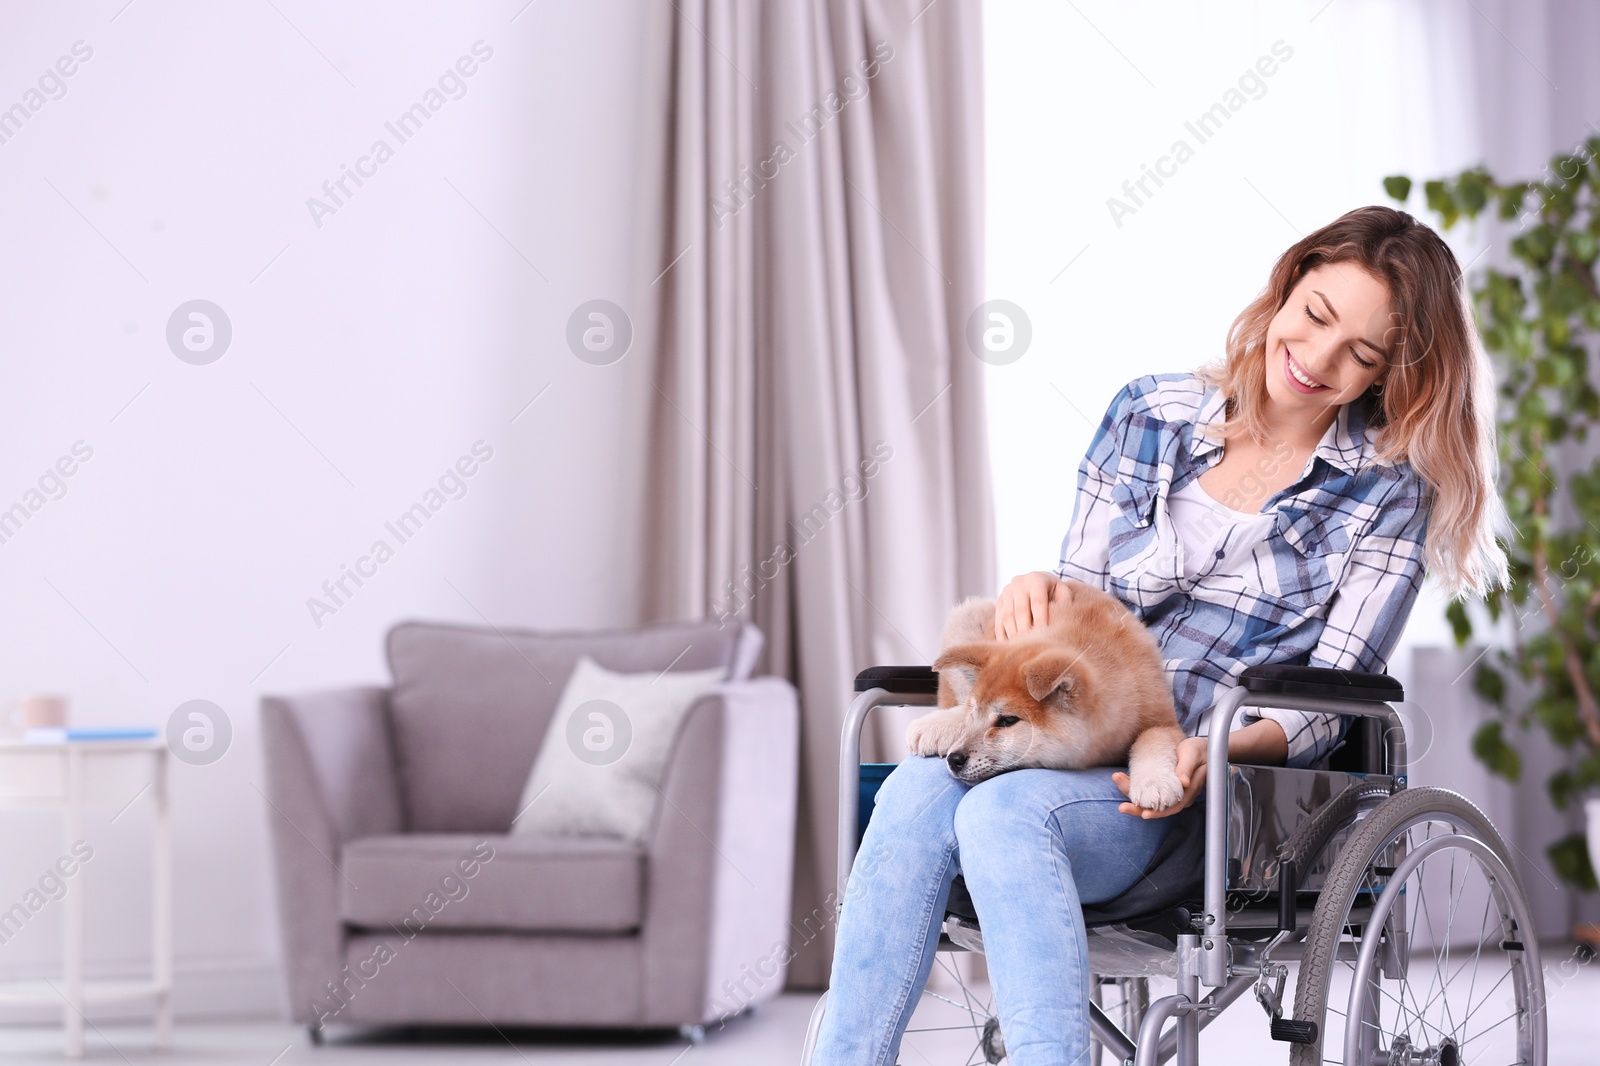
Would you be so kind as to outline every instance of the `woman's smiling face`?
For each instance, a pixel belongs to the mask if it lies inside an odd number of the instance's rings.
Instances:
[[[1266,339],[1266,384],[1274,411],[1273,421],[1305,418],[1318,425],[1326,425],[1329,411],[1358,397],[1386,372],[1390,357],[1384,335],[1391,325],[1388,287],[1356,263],[1321,264],[1304,275],[1269,324]],[[1299,379],[1309,379],[1313,384],[1310,388]]]

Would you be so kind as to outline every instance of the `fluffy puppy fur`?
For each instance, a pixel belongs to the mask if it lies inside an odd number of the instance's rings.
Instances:
[[[937,709],[911,722],[906,741],[915,755],[944,757],[953,776],[970,784],[1024,766],[1067,769],[1128,765],[1132,803],[1159,811],[1180,802],[1183,789],[1175,774],[1177,744],[1185,735],[1178,724],[1171,688],[1155,638],[1127,607],[1104,590],[1070,579],[1051,606],[1052,622],[1006,642],[995,639],[993,600],[972,598],[957,606],[947,620],[935,669],[941,672]]]

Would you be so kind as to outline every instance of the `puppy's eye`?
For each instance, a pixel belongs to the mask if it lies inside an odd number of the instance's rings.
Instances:
[[[1000,715],[996,721],[996,727],[1003,728],[1009,727],[1017,724],[1020,720],[1019,716],[1009,715]]]

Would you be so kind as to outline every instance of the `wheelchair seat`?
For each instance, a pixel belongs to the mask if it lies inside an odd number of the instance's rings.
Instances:
[[[1173,825],[1137,883],[1116,898],[1082,906],[1086,924],[1091,927],[1115,924],[1128,924],[1170,934],[1173,940],[1180,930],[1171,923],[1173,909],[1186,904],[1198,904],[1202,897],[1204,878],[1203,868],[1205,811],[1203,805],[1196,804],[1173,816]],[[962,877],[957,875],[946,906],[946,911],[973,925],[979,923],[976,911]]]

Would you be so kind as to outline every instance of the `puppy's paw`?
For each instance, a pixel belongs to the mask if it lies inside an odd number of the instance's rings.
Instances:
[[[1139,774],[1130,779],[1129,800],[1141,808],[1160,811],[1174,806],[1181,802],[1184,790],[1176,774],[1170,771],[1161,771],[1153,773]]]
[[[931,712],[912,721],[908,727],[907,736],[907,745],[913,755],[945,757],[956,745],[964,733],[964,715],[957,711],[943,709]]]

